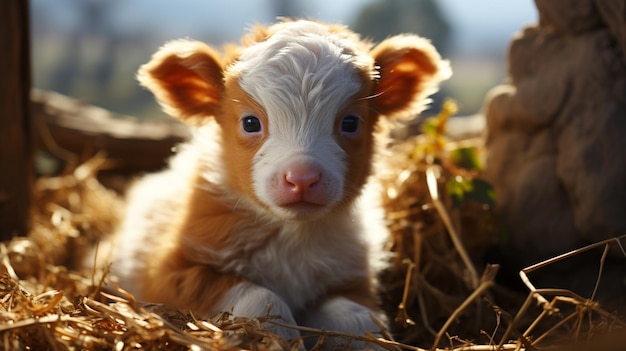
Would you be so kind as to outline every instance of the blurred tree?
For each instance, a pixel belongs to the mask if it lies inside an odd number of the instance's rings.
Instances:
[[[364,36],[379,42],[391,35],[406,33],[414,33],[430,39],[443,56],[447,55],[451,38],[452,29],[436,0],[373,0],[359,12],[352,26],[354,30]]]
[[[52,78],[52,84],[56,90],[66,95],[81,96],[92,102],[97,100],[99,104],[109,106],[112,81],[115,62],[115,56],[121,40],[116,34],[111,23],[115,12],[114,7],[119,2],[108,0],[68,0],[76,11],[77,21],[66,44],[64,57]],[[86,75],[88,84],[81,85],[81,74]]]
[[[302,17],[305,11],[303,5],[301,1],[293,0],[272,0],[271,4],[274,16],[281,17]]]

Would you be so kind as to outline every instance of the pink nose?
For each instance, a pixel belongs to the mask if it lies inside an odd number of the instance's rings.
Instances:
[[[284,175],[285,186],[292,192],[295,194],[303,194],[313,189],[319,182],[322,176],[320,170],[314,167],[313,168],[305,167],[300,168],[296,167],[287,170]]]

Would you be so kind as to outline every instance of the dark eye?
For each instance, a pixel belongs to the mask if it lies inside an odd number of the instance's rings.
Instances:
[[[246,116],[242,118],[242,127],[245,132],[250,133],[256,133],[261,131],[261,124],[260,120],[256,117],[252,116]]]
[[[345,133],[355,133],[359,131],[359,129],[361,121],[359,117],[355,116],[347,116],[342,119],[341,124],[341,131]]]

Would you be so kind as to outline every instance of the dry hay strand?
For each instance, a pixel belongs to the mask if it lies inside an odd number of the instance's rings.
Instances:
[[[567,338],[577,344],[585,345],[596,342],[600,338],[613,337],[618,334],[622,335],[626,328],[626,323],[617,314],[609,312],[602,308],[595,298],[602,275],[605,262],[609,250],[613,245],[626,259],[626,251],[621,241],[626,241],[626,235],[591,244],[582,248],[565,253],[520,270],[520,277],[530,292],[524,303],[507,329],[499,345],[503,345],[505,339],[510,335],[534,302],[541,308],[541,312],[536,318],[526,329],[521,336],[532,348],[537,348],[551,338],[561,341],[565,338],[559,331],[567,330]],[[596,248],[604,248],[599,264],[599,269],[594,288],[589,298],[582,297],[567,289],[549,288],[536,288],[529,278],[528,274],[557,262],[573,257]],[[531,339],[532,334],[539,325],[547,321],[549,326],[544,332]],[[552,296],[551,300],[547,300],[546,296]]]

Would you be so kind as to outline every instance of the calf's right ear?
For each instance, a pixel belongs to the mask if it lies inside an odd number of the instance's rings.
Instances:
[[[140,67],[137,78],[141,84],[153,93],[165,112],[183,121],[201,121],[206,118],[217,114],[220,100],[224,88],[223,77],[223,70],[219,56],[212,48],[202,42],[186,40],[178,40],[167,43],[154,54],[149,62]]]

